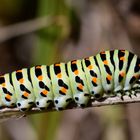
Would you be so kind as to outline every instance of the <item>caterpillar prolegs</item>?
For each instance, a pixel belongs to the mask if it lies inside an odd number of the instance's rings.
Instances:
[[[52,102],[57,110],[61,110],[67,107],[72,100],[78,105],[82,107],[86,107],[92,96],[96,99],[100,98],[106,95],[109,96],[114,95],[114,96],[127,94],[130,95],[135,94],[140,91],[140,60],[137,56],[130,52],[126,50],[112,50],[110,51],[105,51],[100,53],[95,56],[88,57],[80,60],[74,60],[67,63],[59,63],[53,64],[49,66],[44,65],[40,65],[29,68],[24,68],[20,70],[15,71],[11,73],[0,76],[0,107],[11,107],[16,105],[21,111],[26,111],[34,105],[40,109],[46,109]]]

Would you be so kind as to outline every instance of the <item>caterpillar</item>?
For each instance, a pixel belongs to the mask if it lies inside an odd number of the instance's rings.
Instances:
[[[126,94],[129,95],[135,94],[140,91],[140,59],[134,54],[126,50],[112,50],[108,51],[104,51],[94,56],[92,56],[79,60],[73,60],[66,63],[56,63],[49,66],[43,65],[39,65],[29,68],[25,68],[9,73],[0,76],[0,108],[17,106],[20,111],[26,111],[30,109],[34,105],[41,110],[48,108],[52,102],[57,110],[64,110],[73,100],[79,107],[86,107],[91,98],[99,99],[106,95],[109,96],[113,95],[116,96],[120,95],[122,96]]]

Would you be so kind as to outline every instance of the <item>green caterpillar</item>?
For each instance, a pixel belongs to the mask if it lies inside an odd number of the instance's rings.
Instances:
[[[80,60],[74,60],[67,63],[59,63],[53,64],[49,66],[41,65],[30,68],[24,68],[20,70],[15,71],[11,73],[0,76],[0,107],[11,107],[16,105],[21,111],[26,111],[34,105],[40,109],[46,109],[52,102],[58,111],[66,108],[71,101],[75,101],[76,104],[82,107],[86,107],[92,96],[96,99],[100,98],[106,95],[110,96],[115,95],[116,96],[120,94],[122,95],[126,94],[130,95],[139,92],[140,86],[140,60],[137,56],[130,52],[126,50],[112,50],[110,51],[105,51],[100,53],[95,56],[88,57]]]

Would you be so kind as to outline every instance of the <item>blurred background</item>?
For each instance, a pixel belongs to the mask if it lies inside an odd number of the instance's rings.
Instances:
[[[126,49],[135,53],[140,56],[140,0],[27,0],[0,0],[0,74],[2,74],[25,67],[30,67],[37,64],[44,64],[49,65],[56,62],[61,61],[67,62],[69,60],[83,58],[87,56],[94,55],[104,50],[113,49]],[[60,112],[54,112],[31,115],[21,119],[15,119],[6,121],[0,124],[0,140],[139,140],[140,138],[140,104],[131,104],[129,105],[119,105],[96,108],[71,110]]]

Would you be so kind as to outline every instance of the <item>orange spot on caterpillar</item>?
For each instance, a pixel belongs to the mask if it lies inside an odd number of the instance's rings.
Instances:
[[[83,85],[82,84],[78,84],[78,88],[82,90],[83,90]]]
[[[107,78],[110,82],[112,78],[112,76],[108,74],[107,77]]]
[[[18,72],[22,73],[22,70],[18,70],[15,72],[19,73]]]
[[[21,79],[18,81],[22,84],[24,81],[23,77],[22,79]]]
[[[42,76],[38,76],[38,80],[41,81],[42,81],[43,77]]]
[[[0,84],[4,87],[5,87],[5,83]]]
[[[91,70],[93,68],[92,65],[89,65],[88,68],[89,69]]]
[[[37,69],[41,69],[41,66],[36,66]]]
[[[62,86],[61,91],[66,94],[67,90],[67,89],[63,87]]]
[[[97,83],[97,78],[95,77],[93,77],[92,80],[94,83]]]
[[[123,61],[126,59],[124,57],[120,57],[120,60]]]
[[[28,97],[29,93],[27,92],[25,92],[22,94],[26,97]]]
[[[125,50],[120,50],[121,52],[125,52]]]
[[[139,78],[139,74],[135,74],[134,76],[137,80]]]
[[[125,72],[121,72],[120,74],[123,78],[125,76]]]
[[[73,63],[71,64],[76,64],[76,60],[75,60],[71,62]]]
[[[56,63],[55,66],[60,66],[60,63]]]
[[[105,60],[102,62],[106,65],[108,65],[108,61],[106,60]]]
[[[103,51],[99,54],[105,54],[105,51]]]
[[[79,73],[78,69],[77,71],[76,69],[74,72],[75,75],[78,75]]]
[[[89,57],[88,57],[86,58],[85,59],[85,60],[89,60]]]
[[[62,76],[61,72],[60,74],[59,72],[57,75],[58,78],[61,78]]]
[[[43,90],[42,92],[45,96],[48,92],[47,90]]]
[[[8,94],[6,94],[6,98],[9,100],[11,100],[11,96]]]

